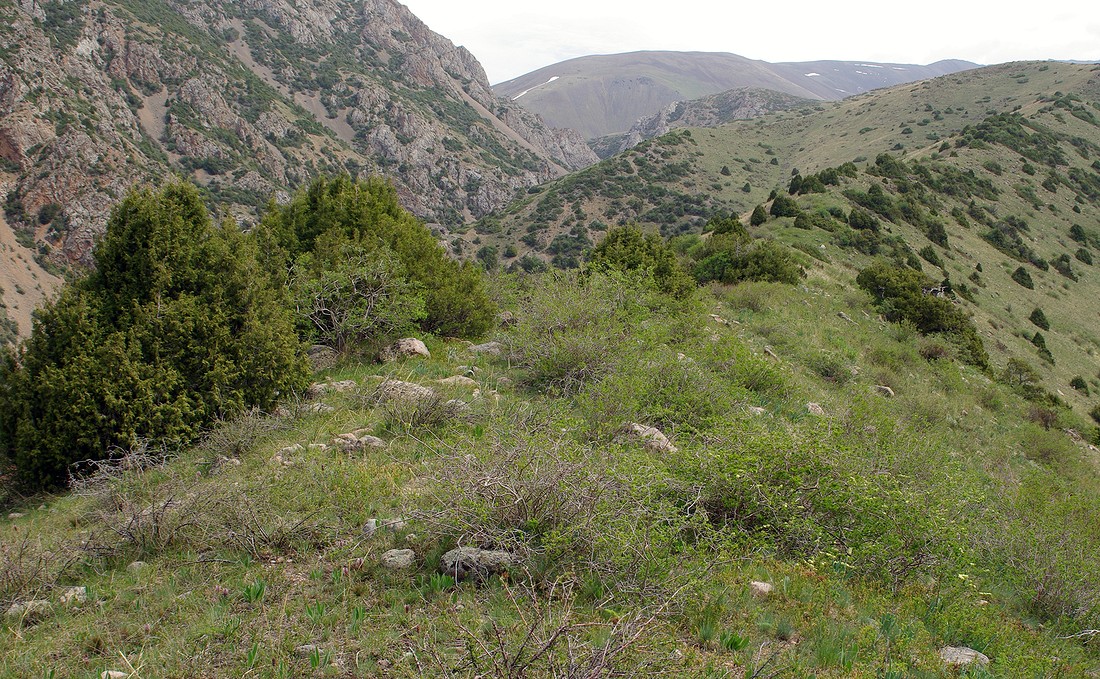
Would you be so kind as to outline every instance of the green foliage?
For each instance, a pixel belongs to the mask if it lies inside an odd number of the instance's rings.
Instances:
[[[324,344],[341,351],[357,346],[372,350],[406,332],[424,317],[424,294],[420,284],[408,279],[400,263],[387,249],[370,250],[345,242],[338,244],[327,244],[313,253],[303,253],[296,263],[291,287],[299,315],[310,322],[306,336],[313,342]]]
[[[938,267],[943,268],[944,264],[938,253],[936,251],[931,245],[927,245],[917,252],[924,260],[933,265]]]
[[[1024,242],[1021,234],[1030,230],[1029,224],[1021,218],[1011,215],[991,225],[990,230],[981,236],[999,250],[1019,261],[1028,262],[1045,271],[1049,266],[1047,262],[1036,254],[1031,247]]]
[[[964,128],[957,144],[979,147],[981,143],[993,143],[1002,145],[1012,149],[1029,160],[1053,167],[1066,164],[1067,160],[1064,153],[1061,149],[1059,136],[1044,126],[1015,113],[1002,113],[990,116],[977,125]]]
[[[773,201],[770,210],[771,215],[777,217],[796,217],[801,211],[796,201],[786,196],[781,195],[777,195]]]
[[[1090,391],[1087,383],[1082,376],[1078,375],[1073,377],[1069,383],[1072,388],[1078,391],[1086,396],[1090,396]]]
[[[753,210],[750,217],[750,225],[755,226],[761,225],[767,221],[767,213],[762,205],[758,204]]]
[[[899,223],[904,220],[904,215],[898,205],[885,191],[879,183],[873,183],[868,190],[864,192],[854,188],[843,191],[843,195],[854,203],[871,211],[894,223]]]
[[[1071,261],[1069,255],[1065,253],[1064,253],[1050,262],[1051,266],[1062,275],[1067,278],[1074,281],[1078,280],[1077,274],[1073,271]]]
[[[188,441],[206,424],[251,406],[270,407],[277,398],[305,385],[306,368],[286,305],[257,264],[255,244],[230,224],[214,228],[195,187],[175,182],[156,192],[142,191],[129,194],[112,213],[105,236],[95,251],[96,271],[62,291],[59,297],[36,313],[33,333],[18,364],[10,359],[1,371],[0,447],[14,462],[21,480],[31,488],[51,487],[63,482],[72,462],[105,458],[117,448],[128,449],[140,439]]]
[[[1036,307],[1029,316],[1029,320],[1035,325],[1043,330],[1049,330],[1050,326],[1049,322],[1041,308]]]
[[[423,289],[425,314],[420,326],[423,330],[449,336],[476,337],[490,329],[495,315],[495,308],[488,295],[482,274],[474,264],[451,261],[427,228],[400,206],[393,186],[381,179],[354,180],[346,174],[332,178],[319,177],[285,205],[271,205],[257,228],[261,241],[266,244],[267,263],[276,277],[291,269],[300,255],[315,252],[319,243],[347,241],[366,253],[377,251],[390,255],[403,269],[409,281]]]
[[[577,391],[586,383],[599,379],[612,370],[623,339],[643,307],[645,296],[639,285],[625,274],[612,270],[607,272],[593,271],[583,277],[573,272],[544,277],[532,294],[527,314],[521,316],[510,338],[509,359],[524,372],[526,382],[568,393]]]
[[[746,281],[763,281],[793,284],[798,282],[805,274],[802,268],[793,258],[789,249],[772,241],[760,241],[752,242],[733,233],[711,236],[700,250],[692,272],[696,280],[702,283],[713,281],[730,284]]]
[[[1011,275],[1011,278],[1020,285],[1028,289],[1034,289],[1034,283],[1029,273],[1025,268],[1021,266],[1016,269]]]
[[[83,12],[88,0],[53,0],[41,3],[41,8],[44,15],[42,25],[45,32],[49,36],[55,48],[66,50],[71,48],[76,44],[84,25]]]
[[[499,250],[496,245],[487,245],[480,247],[475,256],[487,271],[493,271],[497,269],[500,263]]]
[[[872,295],[888,319],[894,322],[909,321],[923,334],[942,333],[951,336],[958,345],[963,359],[982,368],[988,367],[988,356],[975,327],[966,314],[955,306],[947,296],[949,289],[944,285],[939,285],[919,271],[894,265],[880,260],[863,269],[856,278],[857,284]]]
[[[880,221],[868,212],[857,208],[853,208],[848,215],[848,224],[854,229],[864,231],[878,232],[880,228]]]
[[[680,265],[672,248],[661,238],[654,234],[644,234],[637,226],[629,225],[609,230],[603,241],[591,252],[588,268],[597,271],[614,271],[645,274],[651,276],[657,287],[664,293],[680,298],[690,295],[694,289],[694,283]]]

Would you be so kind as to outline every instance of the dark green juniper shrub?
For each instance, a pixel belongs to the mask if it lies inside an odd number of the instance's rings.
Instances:
[[[487,293],[484,278],[478,267],[471,263],[460,264],[449,257],[429,230],[412,215],[400,206],[394,187],[382,178],[354,179],[345,174],[331,178],[321,177],[302,190],[286,205],[272,205],[255,231],[264,249],[266,264],[280,282],[298,265],[300,256],[311,254],[315,271],[322,271],[341,262],[348,246],[366,255],[376,252],[382,257],[394,259],[410,283],[421,287],[424,297],[424,316],[419,322],[421,330],[456,337],[477,337],[492,327],[496,310]]]
[[[215,227],[197,190],[189,184],[173,183],[155,192],[144,190],[129,194],[113,212],[105,235],[95,251],[96,270],[69,286],[37,312],[32,335],[19,359],[9,353],[0,370],[0,449],[14,464],[20,480],[30,489],[62,485],[72,462],[104,458],[116,449],[127,449],[142,439],[186,442],[214,420],[254,406],[264,408],[307,383],[307,369],[285,299],[258,264],[255,243],[230,223]]]
[[[1011,274],[1011,278],[1020,285],[1028,289],[1034,289],[1034,283],[1032,278],[1027,270],[1023,266],[1019,267]]]
[[[923,334],[942,333],[952,338],[959,347],[963,360],[983,368],[988,366],[988,357],[977,331],[968,316],[951,302],[949,286],[937,283],[921,272],[880,260],[862,270],[857,277],[857,284],[875,298],[876,304],[892,322],[909,321]]]
[[[1041,308],[1036,307],[1029,317],[1029,320],[1036,326],[1044,330],[1050,330],[1050,324]]]
[[[682,299],[695,290],[694,282],[681,267],[672,248],[657,234],[644,234],[636,225],[628,225],[610,230],[605,238],[591,253],[588,266],[588,270],[601,271],[638,272],[650,275],[660,291]]]
[[[746,281],[764,281],[794,284],[806,273],[793,257],[789,249],[772,241],[762,240],[754,241],[736,219],[713,222],[712,236],[691,254],[696,261],[691,272],[699,283],[716,282],[730,284]]]

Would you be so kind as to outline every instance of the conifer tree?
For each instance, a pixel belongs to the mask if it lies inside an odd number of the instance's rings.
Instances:
[[[174,182],[157,191],[143,190],[130,193],[112,213],[105,236],[95,250],[95,271],[63,289],[57,299],[36,312],[32,332],[21,355],[9,355],[0,367],[0,449],[15,465],[19,478],[30,488],[56,487],[64,481],[72,462],[107,457],[115,448],[127,449],[142,438],[185,443],[214,420],[253,406],[268,408],[281,396],[305,385],[307,370],[286,301],[269,282],[257,263],[255,244],[230,224],[214,227],[195,186]]]

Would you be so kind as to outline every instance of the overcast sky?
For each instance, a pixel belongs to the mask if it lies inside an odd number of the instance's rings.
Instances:
[[[643,50],[723,51],[765,61],[861,60],[924,64],[953,57],[986,64],[1028,59],[1100,60],[1100,12],[1093,3],[1082,0],[1049,0],[1021,5],[973,0],[925,0],[921,2],[872,2],[868,0],[775,0],[757,1],[675,0],[650,11],[638,0],[559,0],[532,2],[521,0],[401,0],[433,30],[468,48],[481,61],[494,84],[572,57]]]

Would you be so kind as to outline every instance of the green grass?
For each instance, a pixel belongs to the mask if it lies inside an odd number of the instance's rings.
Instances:
[[[349,359],[317,377],[358,381],[359,390],[322,398],[334,411],[246,417],[224,423],[201,444],[145,471],[123,470],[80,493],[32,499],[19,518],[0,524],[0,601],[56,597],[60,585],[86,585],[89,603],[55,612],[36,624],[8,622],[0,641],[5,673],[15,676],[81,677],[131,665],[143,676],[238,676],[252,669],[266,676],[475,675],[524,666],[527,676],[549,676],[572,664],[697,676],[765,667],[794,676],[948,676],[937,654],[942,645],[968,645],[992,657],[992,676],[1079,675],[1100,669],[1095,647],[1055,637],[1096,625],[1100,611],[1080,608],[1097,594],[1091,568],[1100,553],[1095,459],[1081,445],[1024,421],[1027,405],[1014,392],[957,361],[922,359],[920,335],[878,321],[867,297],[815,273],[801,288],[760,283],[702,290],[695,300],[677,304],[629,284],[584,287],[572,280],[501,281],[520,321],[499,334],[506,356],[473,355],[459,342],[427,338],[433,357],[383,365]],[[539,330],[567,318],[580,294],[611,315],[582,338],[609,368],[579,375],[562,390],[539,378],[549,364],[518,359],[533,353],[576,358],[565,339],[582,331],[563,323],[552,343]],[[394,429],[374,397],[377,376],[414,381],[471,404],[463,414]],[[478,586],[436,573],[441,554],[457,544],[491,544],[524,555],[524,567]],[[656,456],[617,428],[632,420],[660,425],[680,451]],[[353,453],[308,446],[361,427],[385,436],[390,446]],[[419,565],[410,571],[387,571],[379,565],[383,551],[414,548]],[[473,373],[482,393],[435,382],[460,372]],[[368,519],[407,519],[397,530],[362,531]],[[849,371],[842,381],[820,371],[823,354]],[[749,593],[750,580],[770,581],[775,591],[762,599]],[[895,385],[893,400],[871,393],[883,381]],[[823,404],[825,418],[807,413],[809,401]],[[1053,457],[1030,459],[1045,445]]]

